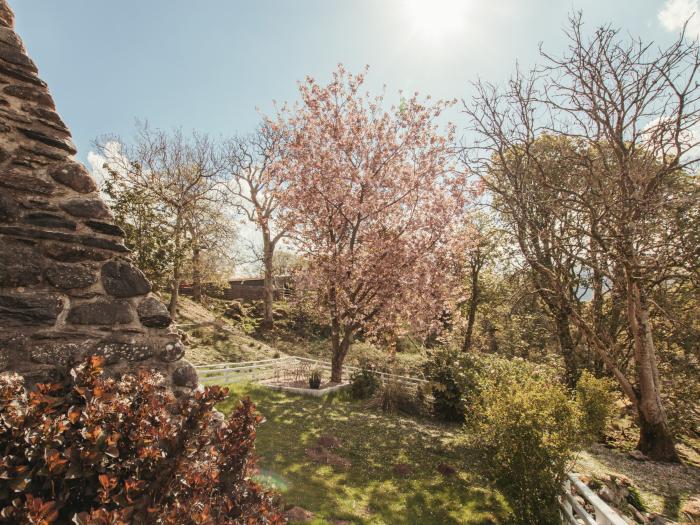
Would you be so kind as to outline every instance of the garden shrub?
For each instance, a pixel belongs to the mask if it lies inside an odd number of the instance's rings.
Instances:
[[[381,383],[373,367],[367,363],[363,363],[360,369],[353,371],[350,376],[350,388],[351,394],[354,399],[367,399],[373,396],[379,388]]]
[[[424,366],[425,375],[431,382],[433,401],[433,414],[437,417],[446,421],[463,422],[467,418],[468,412],[472,412],[478,402],[480,388],[479,379],[480,362],[477,357],[455,350],[443,348],[431,352],[428,360]]]
[[[508,499],[514,511],[516,524],[560,524],[557,499],[574,454],[581,446],[580,417],[578,407],[561,384],[550,379],[547,374],[539,374],[535,368],[521,363],[506,363],[496,360],[491,363],[488,384],[481,391],[481,411],[476,427],[478,443],[484,459],[487,472],[495,479],[496,484]]]
[[[448,421],[465,421],[465,407],[461,389],[456,381],[456,375],[461,367],[455,352],[447,350],[439,350],[431,353],[430,359],[425,366],[426,375],[432,384],[433,402],[433,410],[435,416]]]
[[[256,425],[262,420],[250,400],[245,398],[225,421],[213,407],[228,395],[225,389],[213,387],[176,398],[171,391],[163,387],[159,376],[145,371],[126,375],[117,380],[103,376],[100,358],[91,358],[88,362],[74,369],[65,381],[55,384],[39,384],[27,392],[18,375],[0,376],[0,523],[27,524],[75,523],[79,525],[162,524],[276,524],[284,522],[272,503],[272,495],[251,479]]]
[[[582,424],[588,437],[592,440],[599,441],[604,438],[607,425],[613,413],[616,398],[614,389],[616,384],[609,378],[598,378],[585,369],[581,375],[576,385],[576,399],[582,414]]]

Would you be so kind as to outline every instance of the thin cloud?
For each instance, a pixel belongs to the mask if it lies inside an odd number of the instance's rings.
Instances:
[[[687,26],[686,33],[689,38],[696,39],[700,36],[700,5],[698,0],[667,0],[658,14],[658,18],[661,24],[666,30],[675,32],[681,31],[687,21]]]
[[[107,162],[107,158],[100,153],[90,150],[87,155],[87,159],[92,177],[96,182],[101,189],[108,177],[108,173],[105,164]],[[114,158],[119,155],[124,159],[126,158],[122,156],[121,150],[122,148],[120,143],[116,141],[110,141],[105,144],[105,148],[110,156]]]

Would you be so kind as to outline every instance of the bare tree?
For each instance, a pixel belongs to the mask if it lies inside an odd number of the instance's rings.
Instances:
[[[698,42],[687,42],[682,34],[669,48],[653,50],[649,43],[621,38],[618,31],[608,27],[598,28],[590,39],[583,38],[581,16],[572,16],[567,34],[570,43],[568,52],[560,58],[543,53],[547,64],[539,70],[541,85],[535,76],[525,80],[518,73],[504,96],[478,99],[470,114],[494,153],[507,155],[518,150],[525,164],[535,168],[545,193],[557,192],[549,212],[561,231],[549,240],[558,252],[574,260],[574,267],[594,276],[594,315],[576,305],[570,291],[580,288],[582,280],[561,280],[562,286],[552,288],[574,323],[636,409],[641,432],[638,448],[655,460],[679,461],[661,398],[661,383],[651,317],[653,309],[652,293],[658,285],[687,274],[689,261],[673,232],[670,220],[683,197],[672,190],[675,181],[697,161],[692,152],[699,144],[693,131],[700,121],[700,84],[696,81],[700,60]],[[546,165],[546,155],[531,146],[549,132],[570,142],[568,176],[560,181]],[[623,313],[628,338],[618,337],[614,319],[607,330],[601,326],[603,297],[609,296],[611,317]],[[558,275],[553,269],[541,264],[543,274]],[[489,100],[499,100],[499,110]]]
[[[278,203],[276,195],[279,178],[272,177],[283,139],[282,133],[263,122],[255,134],[245,137],[236,137],[228,141],[225,152],[229,177],[227,187],[232,203],[256,228],[260,232],[262,244],[262,252],[255,255],[262,263],[264,274],[264,312],[263,327],[268,329],[273,326],[274,275],[274,266],[273,262],[275,250],[278,244],[287,234],[288,230],[278,219]]]
[[[510,82],[506,92],[501,92],[494,86],[480,82],[476,84],[477,94],[473,103],[463,107],[480,139],[475,148],[467,152],[468,159],[492,195],[491,205],[498,213],[523,255],[535,290],[551,317],[560,352],[565,362],[567,385],[574,386],[578,376],[578,367],[575,339],[571,332],[571,310],[577,307],[577,276],[576,261],[560,243],[567,222],[561,218],[569,212],[562,204],[576,178],[572,165],[575,148],[569,139],[545,135],[535,121],[536,114],[534,110],[535,77],[525,78],[519,74]]]
[[[208,136],[194,132],[188,137],[179,129],[169,133],[158,129],[152,129],[147,123],[138,125],[136,137],[130,145],[116,138],[108,137],[97,142],[97,147],[104,157],[107,169],[135,189],[151,195],[156,202],[166,210],[170,216],[169,227],[174,246],[174,259],[172,263],[170,313],[174,319],[177,315],[177,307],[184,259],[187,248],[187,235],[193,222],[201,218],[204,210],[210,207],[215,210],[221,196],[220,191],[223,164],[215,144]]]
[[[226,208],[221,206],[221,202],[202,202],[187,219],[187,231],[191,254],[191,263],[192,297],[194,301],[201,302],[202,300],[204,282],[221,281],[223,277],[230,277],[230,274],[225,274],[233,265],[234,259],[230,250],[235,241],[235,231],[234,222],[228,214]],[[205,253],[206,258],[202,259]]]
[[[571,42],[569,52],[561,58],[544,54],[549,81],[546,104],[563,116],[560,128],[569,135],[583,140],[588,148],[587,192],[574,202],[581,210],[595,207],[598,211],[591,234],[600,250],[619,268],[619,272],[604,274],[604,268],[597,268],[624,293],[627,317],[634,353],[636,385],[620,377],[621,385],[638,410],[641,433],[638,448],[656,459],[678,461],[661,398],[661,384],[650,314],[653,305],[650,300],[653,288],[684,269],[676,243],[664,233],[668,211],[675,207],[668,190],[674,179],[697,161],[692,150],[699,144],[694,130],[700,121],[698,70],[700,66],[700,49],[697,42],[687,42],[682,33],[669,48],[654,51],[651,45],[638,40],[626,42],[610,27],[599,28],[590,40],[584,40],[580,15],[572,18],[568,35]],[[578,322],[591,340],[600,339],[587,323]],[[598,340],[597,345],[603,348],[605,341]]]

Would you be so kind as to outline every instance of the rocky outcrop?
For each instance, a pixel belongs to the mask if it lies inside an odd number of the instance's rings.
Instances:
[[[110,371],[118,373],[140,367],[159,369],[174,387],[192,388],[197,382],[195,370],[183,359],[184,347],[171,323],[167,309],[151,292],[150,282],[132,263],[123,242],[123,231],[113,223],[109,209],[100,197],[97,186],[83,165],[72,159],[76,151],[69,131],[57,113],[46,84],[39,78],[37,67],[27,55],[20,39],[14,31],[14,18],[6,0],[0,0],[0,372],[10,370],[23,374],[30,381],[47,380],[66,372],[69,367],[91,355],[102,355]]]

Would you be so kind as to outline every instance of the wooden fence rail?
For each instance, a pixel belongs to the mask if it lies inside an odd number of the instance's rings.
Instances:
[[[582,523],[586,525],[626,525],[627,523],[618,513],[603,501],[591,489],[578,479],[577,475],[573,473],[568,473],[564,486],[564,495],[560,502],[563,522],[567,525],[581,525]],[[585,508],[575,496],[580,496],[592,510],[591,512]]]

